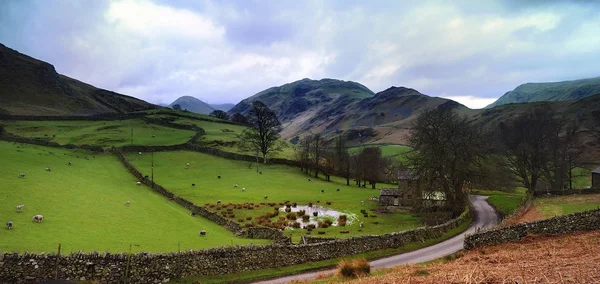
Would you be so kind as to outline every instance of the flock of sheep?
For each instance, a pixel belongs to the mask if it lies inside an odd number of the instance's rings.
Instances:
[[[43,222],[43,215],[39,214],[37,214],[32,217],[32,222],[41,223]],[[16,210],[17,214],[22,212],[24,208],[24,204],[21,204],[16,206]],[[14,225],[13,221],[10,220],[6,222],[6,226],[8,230],[12,229]],[[25,173],[20,173],[18,178],[25,178]],[[45,171],[50,172],[51,172],[51,168],[45,168]],[[68,162],[68,165],[71,166],[73,162]]]

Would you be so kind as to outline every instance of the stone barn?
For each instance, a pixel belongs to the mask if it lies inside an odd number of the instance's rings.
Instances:
[[[400,189],[396,188],[383,188],[385,189],[381,189],[379,200],[380,205],[385,206],[400,206],[400,202],[402,199],[402,193]]]
[[[600,167],[592,171],[592,188],[600,188]]]

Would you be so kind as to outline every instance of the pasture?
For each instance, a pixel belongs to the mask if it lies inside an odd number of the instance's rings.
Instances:
[[[548,198],[539,198],[534,200],[533,209],[541,212],[543,219],[547,218],[579,212],[600,208],[600,194],[583,194],[579,195],[570,195]]]
[[[403,160],[404,158],[404,154],[408,153],[412,149],[410,147],[405,145],[391,144],[368,144],[364,145],[348,148],[350,153],[356,153],[360,152],[363,148],[368,147],[375,147],[380,149],[382,153],[382,156],[387,157],[396,157]]]
[[[505,191],[493,190],[475,190],[471,193],[474,194],[488,196],[490,197],[487,200],[492,206],[505,216],[509,215],[516,211],[520,206],[527,198],[526,189],[522,188],[518,188],[513,191],[509,192]]]
[[[6,132],[22,137],[46,139],[50,141],[58,143],[62,145],[69,144],[81,145],[85,144],[105,147],[131,145],[146,145],[150,146],[165,145],[172,145],[185,143],[196,134],[192,131],[176,129],[153,124],[149,124],[140,119],[129,119],[127,120],[97,121],[3,121]]]
[[[335,177],[329,182],[306,175],[298,169],[289,166],[260,164],[257,172],[256,163],[229,160],[196,152],[180,151],[154,153],[154,177],[155,181],[176,194],[199,205],[205,206],[214,205],[220,200],[222,204],[234,204],[253,203],[253,209],[236,211],[233,220],[237,222],[239,218],[254,217],[275,209],[267,203],[282,203],[286,201],[306,206],[309,202],[345,213],[358,216],[358,220],[344,227],[330,227],[321,231],[325,231],[324,237],[339,237],[392,232],[421,226],[422,222],[419,217],[406,213],[393,214],[370,211],[380,208],[376,201],[369,201],[370,197],[379,196],[379,188],[388,187],[396,187],[396,185],[377,184],[378,189],[360,188],[353,185],[346,186],[345,180]],[[145,175],[151,175],[151,153],[140,153],[127,153],[128,160]],[[297,229],[285,231],[294,236],[306,234],[306,230]],[[370,216],[365,218],[361,210],[367,211]],[[243,220],[242,224],[252,223],[252,220]],[[365,224],[364,229],[359,227],[360,222]],[[341,231],[350,231],[342,235]],[[185,165],[189,162],[190,166]]]
[[[66,150],[14,143],[0,142],[0,151],[2,155],[0,166],[0,219],[3,227],[0,231],[0,252],[47,252],[56,251],[58,243],[62,243],[62,252],[89,251],[126,252],[133,243],[133,251],[145,251],[158,252],[177,251],[179,242],[181,249],[196,249],[235,244],[263,244],[269,241],[237,238],[228,230],[202,218],[190,216],[190,212],[176,203],[170,201],[143,185],[138,186],[135,179],[114,156],[88,152],[81,150]],[[41,214],[45,217],[43,223],[32,223],[32,215]],[[9,231],[4,225],[9,220],[13,221],[14,227]],[[26,205],[21,213],[17,213],[15,207],[20,204]],[[207,236],[199,237],[200,230],[207,230]],[[26,173],[24,178],[19,177],[19,173]],[[50,168],[50,172],[44,170]]]

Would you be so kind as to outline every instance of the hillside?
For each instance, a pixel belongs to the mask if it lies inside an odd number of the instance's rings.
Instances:
[[[223,104],[210,104],[211,107],[216,110],[221,110],[226,112],[228,111],[236,105],[231,103],[230,103],[227,103]]]
[[[156,106],[141,100],[106,90],[101,89],[57,73],[53,65],[28,56],[0,44],[0,114],[23,115],[46,115],[50,116],[91,115],[106,113],[123,113],[158,108]]]
[[[447,99],[426,96],[413,89],[402,87],[393,87],[375,94],[359,83],[328,79],[316,80],[304,79],[283,86],[270,88],[242,101],[228,112],[232,114],[238,112],[247,114],[252,101],[260,100],[276,112],[283,125],[281,135],[286,139],[290,139],[308,132],[331,134],[349,130],[352,144],[369,143],[401,143],[405,134],[401,128],[405,128],[414,115],[425,109],[439,106],[444,104],[451,107],[455,107],[469,111],[466,107]]]
[[[544,83],[528,83],[520,85],[512,91],[509,91],[493,103],[485,108],[489,108],[501,105],[513,103],[535,102],[540,101],[562,101],[566,100],[579,99],[600,93],[600,77],[591,78],[571,81],[554,82]]]
[[[188,111],[200,114],[209,114],[215,110],[212,106],[194,97],[190,96],[182,96],[169,105],[169,107],[173,107],[173,105],[179,104],[182,110],[188,110]]]

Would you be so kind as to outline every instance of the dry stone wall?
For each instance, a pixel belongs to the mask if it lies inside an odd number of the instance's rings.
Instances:
[[[524,238],[527,234],[550,235],[559,235],[579,231],[597,230],[600,229],[600,209],[560,216],[549,219],[532,222],[524,223],[504,228],[488,230],[469,235],[465,237],[464,245],[466,249],[473,249],[478,247],[519,241]]]
[[[220,275],[252,270],[282,267],[286,266],[362,253],[375,250],[400,247],[409,243],[439,236],[470,218],[469,214],[465,213],[458,218],[441,225],[381,235],[374,235],[332,240],[319,243],[295,245],[287,244],[276,244],[257,246],[232,246],[194,251],[161,254],[139,253],[131,255],[128,266],[128,254],[77,253],[59,257],[57,266],[57,255],[19,254],[5,254],[0,256],[0,283],[32,283],[54,278],[57,271],[59,279],[80,280],[97,280],[103,283],[121,283],[126,280],[130,283],[161,283],[170,279],[203,275]]]

